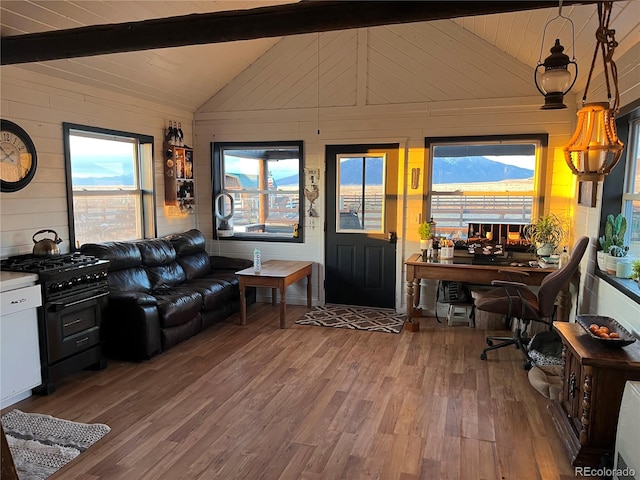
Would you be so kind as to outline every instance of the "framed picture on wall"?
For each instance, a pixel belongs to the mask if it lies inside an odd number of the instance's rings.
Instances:
[[[589,207],[596,207],[596,182],[592,181],[579,181],[578,184],[578,204]]]

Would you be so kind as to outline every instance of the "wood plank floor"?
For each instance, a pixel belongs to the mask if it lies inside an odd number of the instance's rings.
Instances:
[[[110,361],[106,370],[81,372],[68,378],[52,396],[33,396],[10,407],[29,412],[44,413],[74,421],[106,423],[112,430],[108,435],[49,479],[324,479],[485,479],[489,480],[574,479],[573,470],[552,423],[545,399],[529,385],[519,352],[510,347],[492,353],[488,361],[479,360],[486,331],[461,326],[452,328],[423,318],[418,333],[384,334],[292,324],[306,311],[306,307],[288,306],[288,329],[278,329],[279,307],[263,304],[249,307],[247,326],[239,326],[239,314],[231,318],[236,322],[217,325],[145,363]]]

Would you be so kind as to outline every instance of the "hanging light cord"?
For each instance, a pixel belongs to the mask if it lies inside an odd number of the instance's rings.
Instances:
[[[565,20],[569,22],[572,31],[571,35],[572,41],[572,61],[576,62],[575,53],[575,40],[574,23],[569,17],[562,15],[562,5],[563,1],[559,0],[559,6],[558,15],[547,22],[544,28],[539,57],[538,63],[540,66],[543,62],[542,62],[544,46],[545,42],[544,41],[546,34],[547,27],[554,21],[560,18]]]
[[[599,26],[596,32],[596,37],[597,41],[588,76],[584,94],[582,101],[583,106],[586,102],[587,95],[599,50],[600,49],[602,53],[605,80],[606,84],[608,101],[611,105],[611,87],[610,76],[613,83],[615,94],[614,102],[610,109],[616,114],[619,108],[620,98],[618,84],[617,66],[613,59],[615,48],[619,45],[615,39],[615,30],[609,28],[609,24],[612,11],[612,2],[599,2],[598,6]]]

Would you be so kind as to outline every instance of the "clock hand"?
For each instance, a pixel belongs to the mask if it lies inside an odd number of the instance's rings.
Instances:
[[[7,159],[8,159],[13,162],[12,154],[16,152],[7,153],[4,149],[2,149],[2,153],[4,156],[5,157],[1,160],[4,161]]]

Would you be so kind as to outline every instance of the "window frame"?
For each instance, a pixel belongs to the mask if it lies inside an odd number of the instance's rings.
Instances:
[[[628,197],[625,193],[631,186],[631,179],[627,177],[630,167],[628,167],[632,143],[630,139],[633,123],[640,120],[640,98],[621,109],[616,119],[616,128],[618,136],[625,144],[625,148],[619,162],[604,179],[602,189],[602,196],[598,237],[603,235],[607,217],[609,213],[617,214],[619,212],[624,212],[624,203]],[[596,268],[595,275],[635,302],[640,304],[640,288],[637,281],[622,279]],[[625,238],[629,238],[631,228],[629,225]]]
[[[433,147],[445,145],[493,144],[500,145],[511,143],[536,143],[536,164],[534,168],[533,193],[531,220],[535,219],[544,212],[545,194],[546,162],[548,149],[548,141],[549,135],[545,133],[526,134],[482,135],[434,137],[425,137],[425,156],[424,163],[427,176],[425,184],[426,190],[423,194],[423,218],[432,218],[432,204],[434,196],[433,183]],[[481,192],[483,195],[506,196],[523,196],[516,193],[512,195],[504,192]],[[439,196],[450,196],[453,192],[442,192]],[[476,194],[480,192],[469,191],[464,193]],[[487,223],[510,223],[497,221]],[[438,228],[435,233],[438,234]]]
[[[290,141],[263,141],[211,142],[212,182],[212,216],[213,238],[219,240],[297,243],[304,243],[304,222],[305,212],[304,208],[305,200],[304,192],[305,172],[304,142],[300,140],[292,140]],[[222,186],[223,171],[222,154],[224,150],[258,149],[263,147],[268,148],[294,147],[299,149],[298,168],[298,222],[297,237],[291,236],[266,235],[262,233],[254,233],[244,232],[240,234],[236,233],[232,236],[218,236],[215,212],[215,199],[219,193],[226,193]]]
[[[141,218],[137,218],[141,223],[142,238],[156,238],[157,232],[154,162],[154,137],[147,135],[73,123],[63,122],[63,146],[65,165],[68,224],[69,232],[69,239],[72,251],[77,248],[74,205],[74,196],[72,176],[72,164],[70,142],[70,134],[77,134],[81,136],[100,138],[116,137],[129,140],[135,144],[137,157],[135,167],[137,188],[130,191],[137,194]],[[91,195],[117,195],[118,191],[110,190],[91,192]]]

